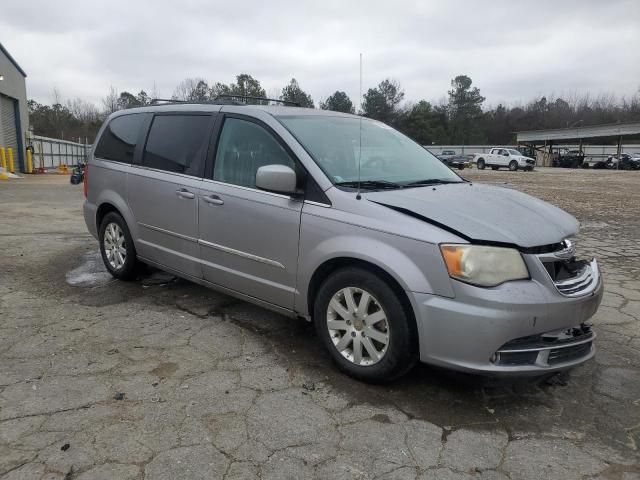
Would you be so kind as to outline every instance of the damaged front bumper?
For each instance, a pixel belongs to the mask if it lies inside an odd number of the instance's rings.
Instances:
[[[564,295],[547,273],[542,263],[535,257],[526,259],[532,279],[509,282],[493,288],[480,288],[452,280],[455,294],[454,299],[426,294],[410,293],[416,312],[420,342],[420,357],[423,362],[455,369],[479,373],[528,375],[549,373],[573,367],[593,358],[595,334],[586,323],[597,311],[603,295],[603,284],[595,260],[589,263],[590,282],[579,294]]]

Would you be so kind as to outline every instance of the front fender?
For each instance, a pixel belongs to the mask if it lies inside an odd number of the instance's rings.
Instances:
[[[296,311],[302,314],[308,314],[308,290],[313,275],[322,265],[331,260],[339,258],[350,258],[370,263],[380,268],[393,277],[404,290],[453,297],[454,293],[438,245],[387,233],[316,217],[303,216],[300,237],[300,249],[298,271],[297,293],[295,303]]]

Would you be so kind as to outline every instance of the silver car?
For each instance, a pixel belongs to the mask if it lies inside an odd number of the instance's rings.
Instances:
[[[84,213],[88,230],[98,239],[104,263],[113,276],[124,281],[136,277],[136,262],[143,262],[187,279],[284,314],[314,322],[318,335],[338,367],[352,377],[371,382],[389,381],[407,372],[417,361],[476,373],[543,374],[575,366],[594,356],[594,333],[588,322],[600,304],[604,288],[596,260],[577,258],[570,238],[579,232],[576,218],[547,203],[517,191],[465,181],[418,144],[383,123],[347,114],[296,107],[198,104],[166,104],[117,112],[106,120],[94,145],[86,172]]]

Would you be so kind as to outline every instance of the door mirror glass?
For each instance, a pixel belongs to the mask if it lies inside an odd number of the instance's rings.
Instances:
[[[295,171],[290,167],[283,165],[273,164],[259,167],[256,174],[256,179],[255,183],[257,188],[268,191],[287,194],[291,194],[295,193],[296,189],[297,180]]]

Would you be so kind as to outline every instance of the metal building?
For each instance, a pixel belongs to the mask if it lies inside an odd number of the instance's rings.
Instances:
[[[16,171],[25,171],[25,151],[24,147],[25,133],[28,129],[28,113],[26,91],[26,74],[0,42],[0,147],[12,148],[15,163],[14,167]]]
[[[597,144],[601,146],[607,143],[615,147],[615,154],[618,158],[622,152],[623,141],[636,143],[640,138],[640,122],[631,122],[629,123],[604,124],[588,126],[516,132],[518,145],[526,145],[544,154],[543,165],[550,166],[550,159],[553,147],[564,144],[576,144],[578,150],[584,151],[584,145]],[[603,148],[601,156],[605,157],[605,149]]]

